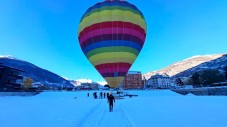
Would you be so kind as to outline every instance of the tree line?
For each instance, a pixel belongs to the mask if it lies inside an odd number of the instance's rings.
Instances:
[[[213,70],[211,69],[193,73],[193,75],[184,83],[187,84],[193,84],[191,85],[199,87],[204,86],[210,86],[215,83],[222,82],[223,82],[227,81],[227,66],[225,66],[223,71],[225,72],[221,72],[218,70]]]

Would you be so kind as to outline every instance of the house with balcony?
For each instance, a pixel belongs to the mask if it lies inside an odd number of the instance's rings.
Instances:
[[[165,74],[163,75],[157,74],[152,76],[147,80],[146,84],[146,88],[159,89],[168,89],[172,87],[171,82],[171,80],[169,76]]]
[[[23,80],[23,76],[21,75],[25,72],[23,70],[7,66],[6,66],[2,64],[0,64],[0,92],[11,92],[20,90],[21,84]]]

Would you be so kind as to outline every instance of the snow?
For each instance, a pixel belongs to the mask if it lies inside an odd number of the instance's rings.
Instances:
[[[206,58],[204,57],[209,57],[213,59],[216,59],[223,56],[225,54],[214,54],[210,55],[212,54],[209,54],[205,55],[196,55],[189,58],[182,60],[185,61],[196,58],[202,57]]]
[[[0,58],[6,58],[13,59],[17,59],[11,55],[0,55]]]
[[[11,55],[0,55],[0,58],[5,58],[15,60],[24,61],[24,60],[18,58]],[[25,62],[26,62],[27,61],[25,61]]]
[[[77,79],[76,81],[80,82],[81,83],[92,83],[93,81],[89,79]],[[108,83],[104,81],[101,81],[97,82],[97,83],[103,86],[107,84]]]
[[[107,82],[96,82],[99,84],[103,86],[107,84]]]
[[[182,62],[178,62],[171,65],[175,66],[182,65],[184,63]]]
[[[81,83],[92,83],[92,80],[88,79],[77,79],[76,81],[80,82]]]
[[[204,57],[201,55],[196,55],[191,57],[190,57],[183,60],[181,61],[188,61],[188,60],[200,57]],[[207,56],[207,55],[206,54],[206,56]]]
[[[35,96],[26,96],[18,97],[16,96],[0,97],[0,126],[3,127],[73,127],[168,127],[166,126],[173,127],[226,127],[227,123],[227,117],[226,113],[227,109],[227,97],[223,96],[195,96],[191,95],[183,96],[168,90],[151,90],[147,91],[137,90],[132,91],[126,91],[131,94],[136,94],[139,96],[130,98],[126,97],[123,99],[116,99],[113,112],[108,111],[107,99],[93,99],[91,95],[94,91],[57,92],[44,92]],[[86,97],[88,92],[90,93],[90,97]],[[101,91],[105,93],[109,91]]]

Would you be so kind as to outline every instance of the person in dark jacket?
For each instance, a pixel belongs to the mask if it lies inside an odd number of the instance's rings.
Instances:
[[[107,103],[109,103],[109,93],[107,93]]]
[[[108,96],[109,110],[111,113],[113,110],[113,103],[115,103],[115,99],[113,95],[112,96],[112,92],[111,91],[109,96]]]
[[[100,92],[100,99],[102,99],[102,94],[104,93]]]

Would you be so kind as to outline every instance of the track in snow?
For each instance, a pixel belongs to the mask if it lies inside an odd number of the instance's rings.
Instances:
[[[116,102],[114,105],[114,107],[113,112],[109,112],[109,106],[106,99],[99,99],[96,101],[101,101],[97,104],[91,109],[90,110],[75,127],[133,127],[133,126],[129,120],[127,116],[123,111],[121,108],[121,106],[122,100],[116,100]]]

